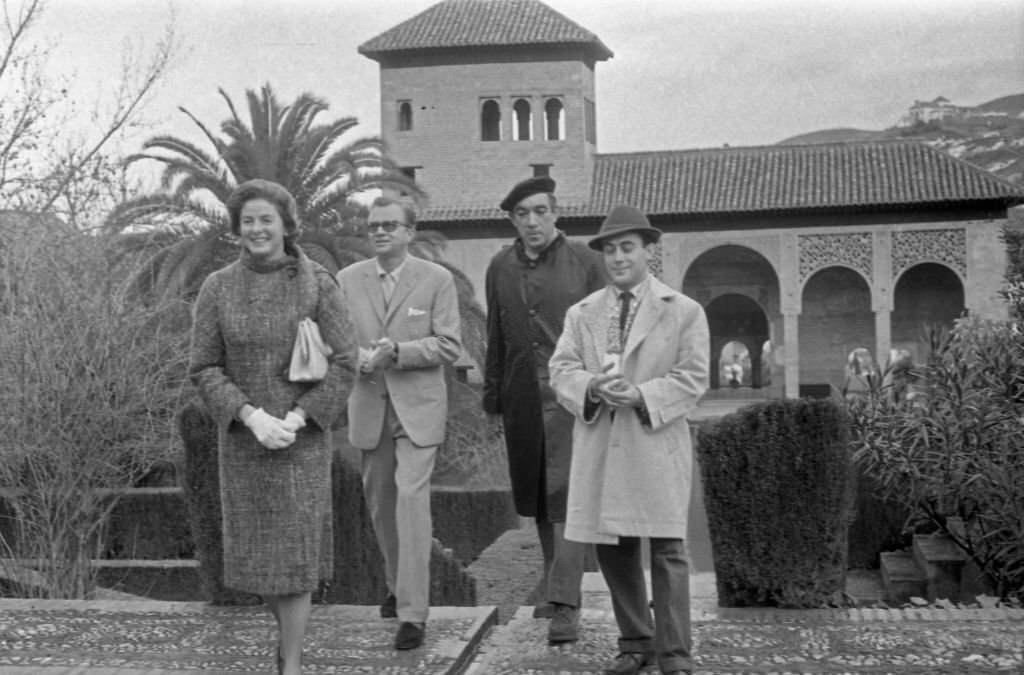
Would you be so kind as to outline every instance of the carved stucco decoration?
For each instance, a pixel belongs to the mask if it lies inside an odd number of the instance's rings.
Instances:
[[[798,237],[799,267],[799,281],[801,285],[816,272],[824,268],[839,265],[844,265],[860,272],[870,284],[873,278],[872,268],[872,235],[868,233],[845,233],[843,234],[826,234],[802,235]]]
[[[966,278],[966,231],[960,227],[955,229],[922,230],[894,232],[892,236],[892,260],[893,280],[898,279],[903,272],[917,264],[932,262],[943,264],[957,272],[962,278]]]

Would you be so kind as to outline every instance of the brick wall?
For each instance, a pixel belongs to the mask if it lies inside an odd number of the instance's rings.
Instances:
[[[416,167],[416,179],[428,193],[432,205],[497,205],[514,183],[533,174],[531,164],[551,164],[550,174],[558,183],[557,193],[564,204],[582,202],[588,197],[594,147],[584,140],[584,99],[594,100],[594,70],[582,61],[565,60],[559,61],[513,61],[493,63],[431,63],[427,65],[390,65],[381,67],[381,129],[392,155],[403,166]],[[501,141],[481,141],[480,110],[485,98],[497,100],[501,109]],[[560,99],[564,107],[564,140],[544,140],[544,104],[552,96]],[[532,104],[532,141],[513,141],[513,104],[522,97]],[[412,130],[398,131],[398,102],[411,101],[413,112]]]

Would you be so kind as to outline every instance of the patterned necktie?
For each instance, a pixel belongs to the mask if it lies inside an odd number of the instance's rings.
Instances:
[[[625,334],[627,321],[629,314],[631,301],[633,297],[632,293],[628,291],[623,291],[619,297],[620,300],[619,329],[624,344],[626,336]]]

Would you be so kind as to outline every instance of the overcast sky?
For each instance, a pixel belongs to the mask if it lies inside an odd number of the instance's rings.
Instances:
[[[596,34],[615,54],[597,66],[598,150],[602,152],[771,144],[797,134],[834,127],[878,129],[893,125],[915,99],[930,100],[940,95],[965,106],[1024,91],[1024,0],[546,0],[547,4]],[[379,132],[379,86],[377,64],[356,53],[358,45],[436,3],[432,0],[49,0],[39,31],[55,44],[50,66],[71,78],[75,95],[92,101],[117,75],[124,39],[154,40],[174,6],[177,33],[185,45],[172,72],[146,112],[158,131],[198,138],[177,108],[181,104],[215,127],[228,113],[216,90],[223,87],[239,103],[247,90],[268,81],[286,100],[307,90],[328,100],[332,116],[356,116],[365,135]]]

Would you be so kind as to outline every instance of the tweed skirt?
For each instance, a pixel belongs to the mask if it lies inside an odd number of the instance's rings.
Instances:
[[[331,579],[333,566],[330,433],[307,427],[299,431],[294,445],[282,450],[269,450],[261,446],[249,430],[236,422],[221,432],[219,457],[222,515],[224,582],[228,588],[263,595],[291,594],[315,591],[321,579]]]

